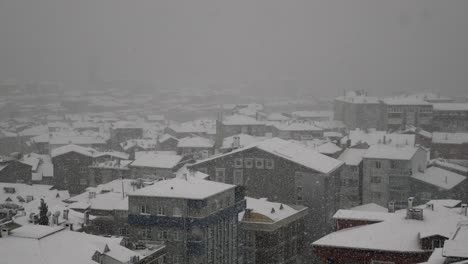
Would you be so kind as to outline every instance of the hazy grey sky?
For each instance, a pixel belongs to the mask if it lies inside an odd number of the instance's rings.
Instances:
[[[247,86],[264,88],[296,86],[315,91],[319,94],[336,94],[345,89],[366,89],[373,92],[432,89],[452,94],[468,91],[468,1],[463,0],[270,0],[10,0],[0,0],[0,80],[71,81],[87,80],[94,69],[98,78],[104,80],[140,80],[166,87],[230,87]]]

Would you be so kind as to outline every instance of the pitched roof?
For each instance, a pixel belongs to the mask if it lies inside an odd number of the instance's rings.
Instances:
[[[353,219],[374,219],[380,222],[372,224],[343,229],[327,235],[313,242],[313,246],[320,246],[340,248],[401,252],[423,252],[420,241],[420,234],[429,233],[437,234],[446,237],[451,237],[454,232],[458,222],[468,219],[468,217],[461,215],[459,212],[434,203],[434,210],[428,209],[424,210],[424,220],[420,220],[406,219],[406,210],[399,210],[393,213],[352,212],[357,216]],[[426,207],[426,204],[420,207]]]
[[[52,150],[51,155],[52,158],[71,152],[73,152],[81,154],[86,156],[93,157],[95,150],[90,148],[87,148],[80,146],[72,144],[67,145],[63,146],[54,149]]]
[[[332,172],[342,166],[343,162],[324,155],[314,150],[296,143],[278,138],[272,138],[263,141],[254,143],[250,145],[232,151],[221,155],[216,155],[193,164],[195,165],[207,162],[221,157],[225,157],[249,149],[256,148],[267,152],[274,155],[306,167],[319,172],[327,174]]]
[[[466,177],[456,173],[437,167],[430,167],[423,172],[418,172],[414,173],[411,177],[418,180],[445,190],[449,190],[453,188],[462,182],[466,179]]]

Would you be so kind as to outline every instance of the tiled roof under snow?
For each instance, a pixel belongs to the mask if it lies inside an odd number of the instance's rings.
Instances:
[[[459,174],[437,167],[430,167],[423,172],[418,172],[414,173],[411,177],[418,180],[446,190],[450,190],[465,180],[467,178],[464,176]]]

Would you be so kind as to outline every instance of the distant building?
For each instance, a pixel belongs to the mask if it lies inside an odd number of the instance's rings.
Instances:
[[[332,120],[333,118],[333,112],[329,111],[296,111],[291,113],[292,118],[303,121],[325,121]]]
[[[360,129],[350,130],[348,135],[342,138],[340,142],[342,147],[353,148],[367,148],[372,145],[380,144],[393,145],[403,145],[414,146],[416,143],[416,136],[412,134],[406,134],[388,133],[385,131],[378,131],[374,129],[370,129],[362,130]]]
[[[468,160],[468,133],[458,133],[438,132],[434,132],[432,137],[431,154],[431,158],[457,159],[461,159]]]
[[[53,150],[51,156],[54,169],[55,186],[60,189],[67,189],[73,194],[81,193],[86,188],[89,186],[88,168],[93,162],[94,150],[76,145],[65,145],[67,146],[60,147]]]
[[[410,180],[411,176],[418,172],[423,172],[426,170],[427,158],[427,152],[421,148],[412,146],[401,145],[397,146],[379,144],[381,145],[372,145],[366,152],[363,157],[363,179],[362,184],[363,192],[363,203],[369,203],[373,202],[382,206],[387,206],[390,201],[395,201],[397,208],[406,204],[406,199],[410,194]]]
[[[127,179],[131,178],[131,172],[128,166],[133,160],[113,159],[115,160],[110,160],[98,162],[94,161],[88,168],[89,172],[89,186],[94,187],[100,184],[104,184],[118,179]]]
[[[433,131],[432,124],[433,108],[432,104],[422,100],[404,97],[398,97],[394,98],[388,98],[384,99],[383,113],[382,117],[384,122],[384,129],[394,131],[404,129],[409,125],[421,128],[428,131]]]
[[[22,161],[22,156],[19,152],[15,154],[10,156],[0,156],[0,182],[17,183],[32,183],[32,166],[27,163]]]
[[[339,200],[338,194],[339,186],[339,179],[343,162],[330,158],[302,145],[277,138],[272,138],[220,155],[211,157],[188,166],[190,169],[207,173],[212,180],[246,187],[248,196],[258,198],[265,197],[272,201],[288,204],[300,204],[308,207],[312,213],[308,217],[310,224],[307,228],[308,234],[316,236],[325,230],[328,225],[328,220],[332,213],[337,209]]]
[[[216,129],[217,131],[217,136],[222,138],[231,136],[239,134],[247,134],[253,136],[265,136],[266,131],[267,133],[266,127],[264,122],[256,120],[255,118],[248,116],[235,114],[237,115],[227,116],[222,119],[217,121]]]
[[[240,187],[232,185],[191,178],[186,179],[173,179],[160,181],[151,186],[139,190],[129,195],[129,203],[128,222],[131,226],[130,235],[131,240],[135,241],[152,242],[150,241],[162,242],[166,244],[169,259],[171,263],[189,264],[194,263],[223,263],[230,264],[237,263],[239,249],[238,244],[238,213],[245,209],[245,199]]]
[[[143,138],[143,129],[141,125],[133,122],[125,121],[118,121],[112,125],[110,132],[110,140],[111,146],[116,147],[118,147],[120,143],[126,141],[130,139],[138,139]]]
[[[241,254],[237,263],[252,264],[291,263],[298,263],[304,248],[305,215],[307,214],[307,208],[302,206],[292,205],[270,202],[265,199],[257,199],[246,197],[247,204],[245,211],[239,214],[240,228],[242,241]]]
[[[173,178],[175,177],[175,172],[183,165],[182,162],[184,157],[180,155],[176,155],[175,153],[153,152],[141,152],[136,155],[135,160],[128,165],[132,178],[135,179],[141,178],[144,179],[159,180]]]
[[[432,200],[422,206],[414,206],[410,197],[407,209],[394,211],[390,206],[388,213],[350,210],[339,210],[334,216],[337,231],[330,234],[312,243],[315,253],[325,263],[347,264],[352,263],[375,264],[379,263],[410,264],[424,262],[428,260],[432,252],[438,248],[444,248],[444,253],[451,243],[449,239],[455,235],[458,222],[468,220],[465,203],[462,207],[454,208],[460,205],[461,201],[449,200]],[[462,241],[457,246],[464,245]]]
[[[433,121],[434,131],[443,132],[468,132],[468,103],[438,103],[433,105],[434,110]]]
[[[165,134],[158,138],[158,143],[157,148],[158,150],[167,151],[176,151],[179,140],[179,139],[169,134]]]
[[[344,96],[337,97],[334,101],[334,119],[342,122],[350,129],[354,129],[358,128],[363,129],[373,128],[377,129],[381,129],[385,126],[382,119],[383,109],[381,101],[377,98],[368,96],[361,92],[356,92],[354,93],[350,93]]]

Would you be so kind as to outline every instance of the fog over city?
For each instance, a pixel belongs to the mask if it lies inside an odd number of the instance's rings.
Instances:
[[[462,0],[117,0],[0,0],[0,264],[462,264],[468,264],[468,19],[468,1]]]
[[[345,89],[364,89],[379,95],[387,95],[395,92],[420,90],[441,91],[454,95],[467,90],[466,84],[468,53],[468,19],[465,14],[468,7],[467,1],[416,0],[412,1],[333,0],[295,1],[265,0],[253,1],[189,1],[185,0],[169,1],[84,0],[80,1],[62,0],[18,0],[0,2],[0,80],[26,82],[62,82],[64,87],[78,89],[87,85],[92,70],[97,81],[128,81],[160,89],[188,87],[217,89],[221,88],[236,89],[247,87],[247,91],[260,90],[259,94],[279,90],[300,89],[318,96],[335,96]]]

